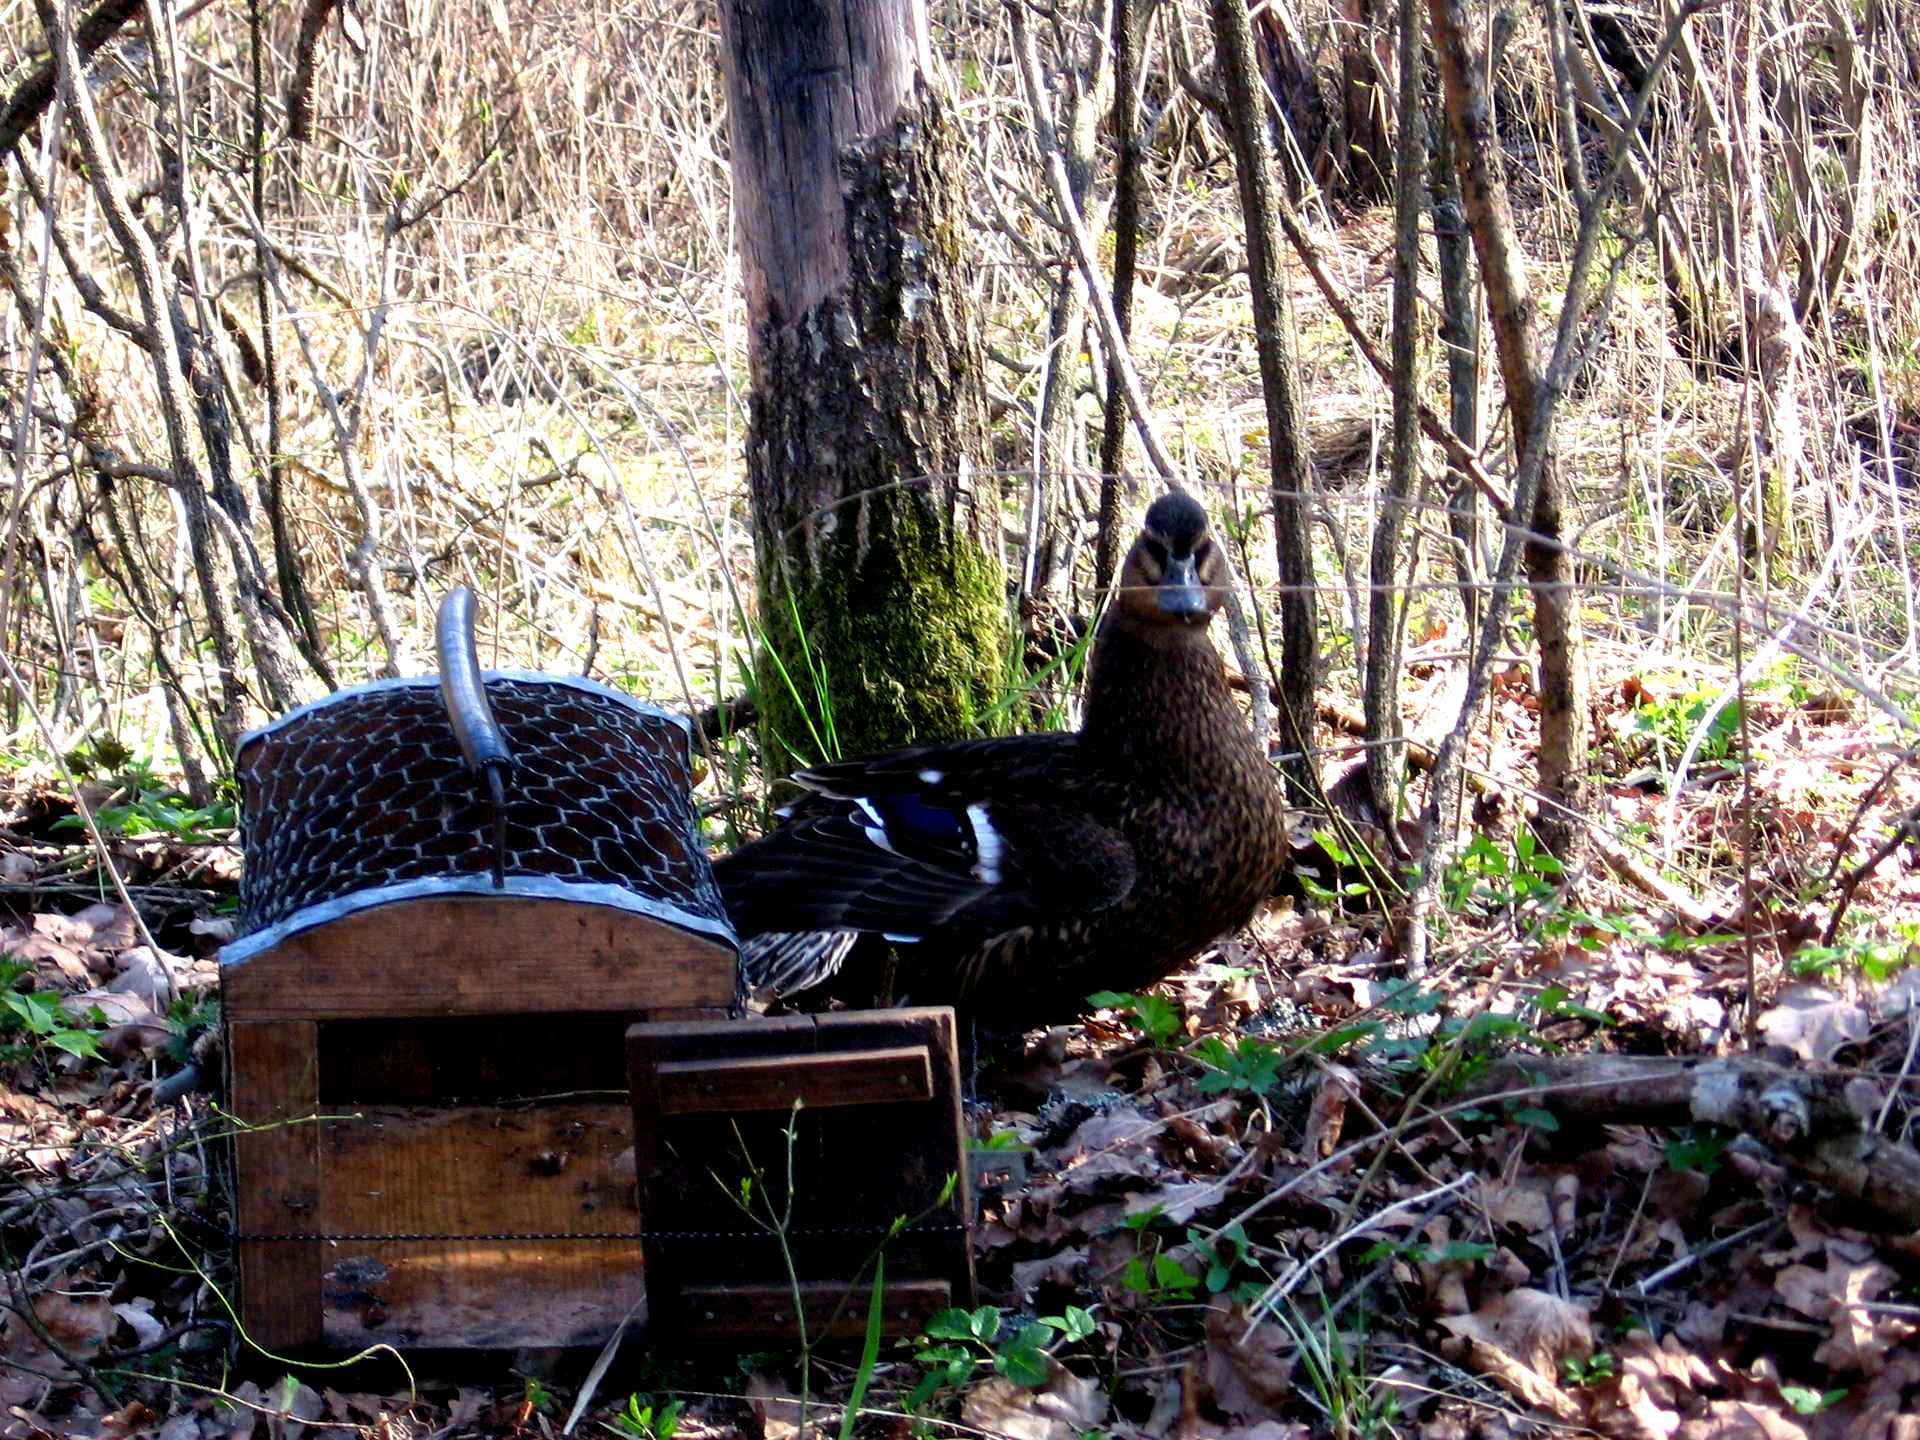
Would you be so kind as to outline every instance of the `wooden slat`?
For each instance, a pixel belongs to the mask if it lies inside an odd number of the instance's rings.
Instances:
[[[224,1001],[230,1018],[253,1020],[370,1018],[525,1012],[680,1010],[729,1007],[735,996],[735,955],[732,947],[635,914],[603,906],[529,897],[447,896],[382,905],[306,931],[239,963],[222,967]]]
[[[496,1349],[602,1346],[643,1293],[644,1279],[638,1243],[575,1240],[444,1244],[367,1243],[338,1247],[343,1258],[330,1262],[322,1314],[325,1345],[344,1351],[382,1342],[407,1348]]]
[[[235,1139],[236,1225],[242,1235],[313,1233],[319,1229],[322,1186],[319,1124],[313,1121],[318,1095],[316,1025],[308,1021],[241,1022],[228,1026],[229,1096],[235,1117],[246,1127]],[[269,1350],[317,1344],[322,1338],[322,1247],[318,1242],[240,1241],[238,1247],[243,1321],[253,1341]]]
[[[584,1012],[320,1021],[320,1104],[331,1113],[365,1106],[476,1104],[588,1091],[602,1091],[608,1099],[624,1096],[627,1086],[623,1033],[638,1017],[632,1012]]]
[[[630,1116],[624,1101],[561,1101],[529,1107],[366,1107],[357,1118],[326,1121],[321,1145],[328,1182],[322,1211],[326,1234],[409,1234],[478,1236],[631,1234],[640,1228],[629,1146]],[[355,1347],[376,1341],[426,1347],[568,1346],[601,1344],[644,1292],[640,1242],[584,1238],[532,1240],[337,1241],[327,1251],[324,1320],[327,1343]]]
[[[972,1207],[961,1128],[956,1038],[952,1010],[923,1008],[711,1024],[647,1022],[627,1030],[636,1166],[648,1229],[677,1237],[649,1246],[647,1281],[656,1333],[671,1332],[688,1308],[681,1297],[713,1287],[742,1287],[761,1296],[787,1292],[786,1261],[714,1186],[733,1196],[750,1175],[756,1216],[769,1206],[790,1214],[791,1258],[800,1280],[832,1287],[833,1277],[858,1275],[884,1241],[889,1279],[942,1284],[945,1294],[970,1304],[975,1284],[966,1226]],[[789,1098],[769,1109],[717,1108],[671,1113],[687,1075],[744,1074],[758,1078],[786,1067],[829,1076],[842,1064],[859,1073],[872,1053],[904,1051],[926,1058],[924,1099],[873,1110],[865,1102],[807,1107],[790,1121]],[[741,1319],[735,1304],[713,1323],[717,1332],[742,1323],[751,1334],[779,1335],[781,1331]],[[948,1209],[936,1204],[949,1175],[958,1177]],[[889,1227],[903,1217],[915,1222],[908,1231],[887,1238]],[[870,1081],[862,1079],[859,1100],[872,1096]]]
[[[681,1335],[797,1341],[794,1286],[778,1284],[688,1285],[675,1297],[670,1310],[654,1319]],[[808,1339],[864,1335],[871,1298],[871,1282],[803,1281],[798,1288],[806,1313]],[[932,1317],[953,1304],[952,1286],[946,1279],[914,1279],[888,1283],[883,1290],[882,1322],[885,1335],[919,1334]]]
[[[661,1063],[655,1071],[661,1112],[668,1115],[693,1113],[790,1109],[797,1102],[809,1108],[929,1100],[933,1095],[931,1062],[925,1046],[900,1046],[804,1056],[674,1061]]]

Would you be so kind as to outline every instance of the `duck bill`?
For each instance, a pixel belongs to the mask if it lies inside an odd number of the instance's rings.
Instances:
[[[1193,557],[1171,557],[1166,567],[1165,576],[1154,592],[1160,609],[1169,616],[1188,621],[1202,620],[1211,614],[1208,590],[1199,582]]]

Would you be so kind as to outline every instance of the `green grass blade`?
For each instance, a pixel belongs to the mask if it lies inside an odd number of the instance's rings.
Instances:
[[[884,1254],[875,1255],[875,1274],[863,1347],[854,1383],[847,1402],[840,1431],[840,1440],[851,1440],[857,1417],[877,1362],[882,1330],[884,1279]]]

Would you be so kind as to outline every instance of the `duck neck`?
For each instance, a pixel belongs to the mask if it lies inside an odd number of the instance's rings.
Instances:
[[[1101,624],[1091,663],[1083,738],[1096,749],[1178,769],[1217,764],[1223,743],[1231,747],[1234,737],[1250,749],[1250,734],[1228,688],[1222,663],[1203,626],[1146,625],[1111,610]]]

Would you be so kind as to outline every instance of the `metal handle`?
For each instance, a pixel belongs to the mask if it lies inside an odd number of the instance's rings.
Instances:
[[[459,586],[445,596],[438,614],[437,640],[442,698],[458,743],[470,770],[485,778],[494,813],[493,881],[496,889],[505,888],[505,797],[504,772],[514,764],[512,750],[491,709],[478,659],[474,633],[475,594],[469,587]]]

